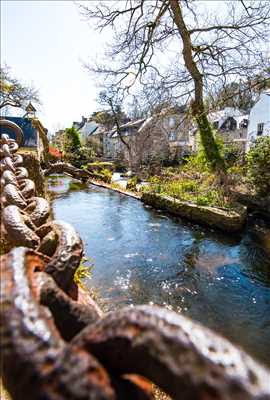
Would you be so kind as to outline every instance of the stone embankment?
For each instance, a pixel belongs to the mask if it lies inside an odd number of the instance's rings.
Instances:
[[[145,192],[142,194],[114,187],[110,184],[98,181],[92,179],[91,175],[88,171],[79,169],[71,165],[71,164],[59,162],[60,163],[51,164],[48,169],[43,172],[47,175],[54,173],[66,173],[74,178],[86,181],[92,184],[113,190],[118,192],[141,200],[145,203],[155,208],[164,210],[174,215],[188,219],[194,222],[227,232],[234,232],[241,231],[245,225],[247,216],[247,211],[245,206],[239,204],[232,209],[196,205],[195,203],[188,202],[179,200],[172,197],[149,192]]]
[[[196,205],[196,204],[176,199],[172,197],[149,192],[145,192],[142,196],[142,201],[147,204],[159,209],[165,210],[174,215],[186,218],[192,221],[228,232],[233,232],[240,231],[245,225],[247,213],[245,207],[240,205],[233,209],[229,209]]]
[[[261,215],[270,221],[270,194],[267,196],[262,196],[246,187],[239,187],[232,191],[232,194],[236,200],[247,207],[248,211],[257,213]]]

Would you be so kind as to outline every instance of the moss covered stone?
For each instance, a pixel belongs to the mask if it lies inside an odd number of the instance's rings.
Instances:
[[[100,162],[96,161],[98,162],[88,163],[87,166],[87,170],[90,172],[95,172],[93,171],[99,172],[105,169],[110,170],[108,171],[114,172],[115,168],[115,167],[114,163],[110,162]]]
[[[142,196],[142,201],[156,208],[165,210],[175,215],[186,218],[197,223],[220,229],[226,232],[233,232],[241,230],[243,228],[246,221],[246,208],[239,205],[233,209],[230,210],[221,208],[196,205],[196,204],[179,200],[172,197],[149,192],[145,192]]]

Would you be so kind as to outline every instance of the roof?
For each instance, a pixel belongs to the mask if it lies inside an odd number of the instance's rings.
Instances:
[[[78,131],[81,135],[85,136],[89,136],[93,134],[97,129],[100,126],[96,122],[91,120],[92,121],[87,121],[83,126],[78,129]]]
[[[33,106],[31,102],[30,101],[25,110],[28,112],[35,112],[36,110],[34,106]]]
[[[240,110],[236,108],[230,107],[225,107],[224,109],[216,111],[209,113],[208,117],[211,122],[218,121],[222,119],[227,119],[225,118],[231,117],[235,118],[244,116],[246,114]]]
[[[143,124],[145,120],[145,118],[137,120],[133,121],[130,121],[120,126],[121,131],[123,130],[122,136],[127,136],[129,135],[128,128],[133,128],[140,127],[138,130],[138,132],[140,131],[142,123]],[[115,125],[113,128],[108,134],[111,138],[115,138],[118,137],[117,129]]]

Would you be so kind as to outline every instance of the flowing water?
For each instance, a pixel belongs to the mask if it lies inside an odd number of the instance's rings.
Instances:
[[[270,366],[270,261],[260,246],[254,242],[248,231],[242,236],[224,234],[171,217],[158,210],[154,210],[137,200],[106,189],[83,185],[67,177],[55,176],[48,179],[48,188],[52,192],[54,217],[70,223],[75,227],[84,241],[86,257],[91,257],[94,263],[92,277],[86,284],[97,289],[99,297],[103,299],[107,309],[112,310],[120,306],[142,304],[157,304],[187,315],[222,334],[233,342],[238,343],[255,357]]]

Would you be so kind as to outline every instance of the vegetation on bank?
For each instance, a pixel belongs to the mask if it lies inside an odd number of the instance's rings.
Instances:
[[[236,205],[231,189],[239,185],[244,185],[253,191],[264,196],[270,192],[270,137],[260,137],[246,156],[236,145],[225,145],[221,137],[215,131],[215,141],[218,151],[224,162],[224,176],[220,180],[220,175],[213,171],[213,167],[206,154],[204,146],[200,143],[198,153],[182,160],[180,165],[165,167],[159,166],[155,173],[147,166],[142,166],[138,175],[132,177],[128,180],[126,190],[130,192],[150,191],[161,194],[170,196],[180,200],[194,203],[198,205],[226,208],[232,208]],[[94,180],[104,182],[113,186],[112,179],[113,172],[118,168],[114,162],[105,162],[97,160],[93,148],[81,146],[79,135],[75,128],[68,128],[66,134],[64,157],[66,161],[81,169],[87,170],[89,177]],[[137,186],[141,179],[146,180],[149,184],[145,186]]]
[[[84,280],[88,278],[88,279],[92,277],[92,271],[94,267],[94,265],[93,261],[86,257],[83,257],[79,266],[76,270],[73,278],[75,283],[83,288],[85,288],[85,285]]]
[[[256,187],[258,193],[262,195],[270,195],[270,136],[265,136],[257,139],[255,146],[251,148],[247,155],[247,164],[248,178],[251,183]]]
[[[231,189],[239,185],[245,185],[251,190],[265,196],[269,195],[270,191],[270,137],[261,137],[250,150],[246,157],[234,146],[224,146],[220,138],[217,141],[219,145],[219,149],[225,161],[225,166],[227,174],[227,179],[225,184],[221,184],[209,165],[202,149],[200,149],[197,155],[190,156],[184,165],[176,167],[163,168],[161,175],[149,177],[149,186],[143,187],[143,190],[170,196],[183,201],[193,202],[198,205],[221,207],[222,208],[231,208],[235,206],[235,200],[232,194]]]

